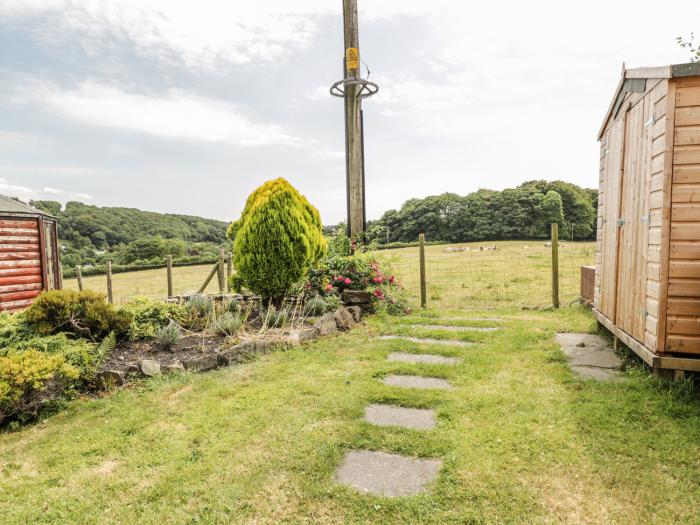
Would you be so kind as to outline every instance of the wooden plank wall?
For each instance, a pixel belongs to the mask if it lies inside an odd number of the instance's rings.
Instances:
[[[640,303],[644,304],[643,335],[637,339],[653,352],[659,352],[659,339],[663,339],[663,335],[659,336],[659,325],[665,320],[660,307],[660,299],[665,288],[662,277],[662,251],[664,225],[668,223],[668,206],[667,197],[670,187],[670,173],[666,166],[668,157],[666,145],[671,126],[667,117],[669,81],[663,80],[657,83],[651,91],[649,96],[650,108],[645,124],[648,128],[650,147],[647,182],[645,189],[648,196],[648,205],[644,211],[647,223],[646,234],[646,244],[643,249],[646,262],[645,292]]]
[[[37,220],[0,219],[0,310],[11,311],[23,308],[30,305],[32,301],[41,291],[43,287],[39,233]]]
[[[615,313],[617,253],[617,219],[619,215],[621,166],[625,123],[625,119],[623,115],[616,120],[611,120],[601,142],[601,152],[596,247],[596,269],[594,303],[596,308],[608,318],[614,320]]]
[[[665,159],[666,101],[668,86],[667,80],[649,79],[645,93],[631,93],[626,96],[616,120],[611,120],[601,142],[601,156],[596,263],[595,306],[600,312],[652,351],[658,350],[659,300],[661,289],[661,235],[663,218],[665,171]],[[626,224],[619,230],[617,220],[625,214]],[[624,163],[626,172],[624,182],[621,172]]]
[[[668,312],[666,350],[675,353],[700,355],[700,77],[692,77],[675,80],[675,127],[673,137],[673,183],[671,193],[670,255],[667,312]]]

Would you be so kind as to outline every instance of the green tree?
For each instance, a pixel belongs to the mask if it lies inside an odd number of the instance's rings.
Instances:
[[[289,182],[282,177],[265,183],[254,191],[248,198],[240,219],[229,226],[228,235],[233,240],[235,265],[238,275],[245,286],[262,297],[265,304],[271,303],[279,307],[290,288],[301,279],[326,251],[326,245],[319,213]]]

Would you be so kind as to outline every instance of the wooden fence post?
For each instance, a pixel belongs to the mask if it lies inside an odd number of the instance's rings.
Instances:
[[[558,224],[554,223],[551,226],[551,239],[552,261],[552,303],[554,308],[559,308],[560,305],[559,300],[559,277],[558,238]]]
[[[82,278],[81,269],[80,265],[76,265],[76,275],[79,291],[83,291],[83,285]]]
[[[200,288],[197,293],[200,294],[204,293],[207,287],[213,278],[217,273],[219,271],[219,267],[220,267],[219,263],[217,261],[213,267],[210,273]]]
[[[231,275],[232,277],[233,271],[233,254],[232,252],[228,252],[227,256],[226,287],[228,292],[230,292],[230,285],[229,287],[230,280]]]
[[[113,304],[113,299],[112,276],[112,262],[108,260],[106,264],[107,278],[107,292],[108,300],[109,304]]]
[[[173,278],[172,271],[173,259],[172,255],[167,255],[167,290],[168,298],[171,298],[173,295]]]
[[[225,293],[226,286],[225,283],[225,251],[222,247],[219,251],[219,266],[218,270],[219,290],[221,294]]]
[[[426,270],[425,267],[425,236],[422,232],[419,236],[419,250],[420,272],[420,282],[421,304],[421,308],[426,308],[427,304]]]

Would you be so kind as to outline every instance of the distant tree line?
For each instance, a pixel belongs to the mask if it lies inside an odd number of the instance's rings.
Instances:
[[[550,223],[558,223],[561,238],[580,240],[595,239],[598,190],[582,188],[574,184],[561,181],[529,181],[515,188],[496,191],[483,189],[464,196],[451,193],[406,201],[400,209],[386,211],[380,219],[369,222],[367,226],[367,241],[380,244],[416,241],[420,232],[425,233],[427,240],[435,242],[463,242],[495,240],[548,238],[550,231]],[[330,227],[325,231],[338,230]]]
[[[99,207],[71,201],[63,209],[60,203],[55,201],[34,200],[30,204],[59,218],[58,231],[61,247],[61,259],[66,277],[73,276],[76,264],[93,268],[85,273],[103,272],[105,261],[110,260],[117,265],[136,269],[162,265],[166,255],[172,255],[176,264],[192,264],[212,261],[218,257],[219,247],[225,245],[227,223],[193,216],[149,212],[131,208]]]

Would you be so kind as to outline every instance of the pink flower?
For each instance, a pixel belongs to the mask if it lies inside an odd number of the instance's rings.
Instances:
[[[392,277],[391,275],[389,281],[392,285],[395,282],[395,278],[392,274]]]
[[[329,283],[329,284],[326,285],[326,290],[330,291],[331,290],[333,289],[333,285]]]
[[[349,278],[345,278],[344,282],[346,286],[351,284],[351,280]]]

